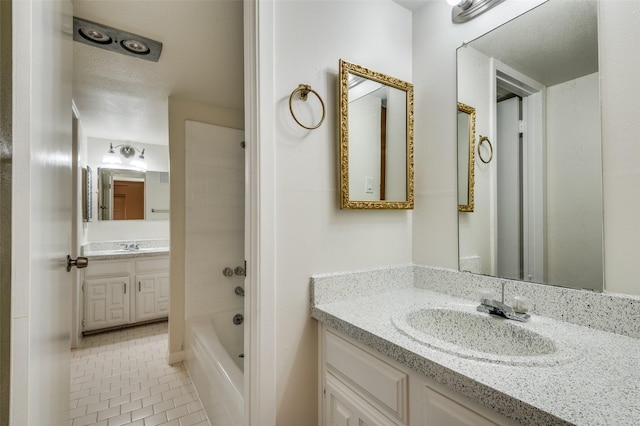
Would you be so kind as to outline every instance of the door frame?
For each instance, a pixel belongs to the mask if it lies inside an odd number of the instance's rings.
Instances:
[[[249,351],[245,363],[244,385],[245,393],[245,425],[254,426],[275,425],[277,412],[275,344],[276,340],[275,319],[276,298],[275,293],[275,201],[276,197],[275,160],[275,109],[272,101],[275,97],[274,89],[275,71],[275,49],[273,35],[275,31],[274,12],[275,3],[256,0],[244,0],[244,63],[245,123],[246,150],[245,161],[245,254],[247,262],[245,309],[245,350]]]
[[[2,62],[0,66],[0,126],[3,130],[0,134],[0,148],[4,154],[0,171],[0,301],[0,359],[0,425],[8,424],[9,418],[11,379],[11,346],[4,343],[11,340],[12,316],[11,310],[12,262],[11,258],[12,246],[12,173],[12,132],[7,129],[12,129],[12,91],[13,87],[12,56],[12,1],[0,1],[0,49],[2,53]]]
[[[523,268],[525,281],[544,282],[546,273],[545,263],[546,199],[546,86],[491,57],[490,65],[491,69],[490,106],[491,137],[495,140],[497,133],[497,105],[495,101],[498,86],[508,89],[523,99],[523,176]],[[497,169],[495,161],[490,173],[491,191],[491,263],[492,275],[497,274]]]

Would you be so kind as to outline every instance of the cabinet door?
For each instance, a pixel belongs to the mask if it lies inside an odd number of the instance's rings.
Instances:
[[[86,331],[103,328],[121,325],[129,323],[129,296],[127,292],[129,291],[129,276],[116,277],[89,279],[85,280],[84,290],[85,308],[84,313],[85,325],[84,330]]]
[[[166,317],[168,316],[169,306],[169,276],[166,272],[159,274],[140,275],[136,276],[137,285],[136,302],[136,321],[142,321]]]
[[[325,398],[324,407],[325,413],[324,417],[325,421],[325,426],[398,426],[399,424],[391,420],[362,398],[345,384],[331,374],[326,374],[325,379]]]
[[[442,425],[453,426],[498,426],[505,423],[498,422],[475,411],[461,401],[462,397],[455,399],[438,391],[430,386],[426,386],[425,391],[424,417],[426,426],[438,426]],[[494,417],[498,417],[497,412]]]

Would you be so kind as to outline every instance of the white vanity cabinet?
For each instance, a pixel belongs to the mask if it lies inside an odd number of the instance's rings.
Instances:
[[[464,396],[458,394],[414,371],[327,327],[322,324],[320,338],[320,358],[322,411],[319,424],[323,426],[373,426],[399,425],[412,426],[515,425],[516,423]]]
[[[130,319],[130,311],[129,296],[127,292],[130,288],[129,276],[114,276],[116,277],[86,279],[84,283],[85,310],[84,330],[91,330],[128,324]]]
[[[167,260],[163,258],[142,259],[136,262],[136,274],[135,278],[136,286],[136,321],[144,321],[167,317],[169,310],[169,277]]]
[[[158,257],[140,257],[112,260],[97,260],[91,259],[87,268],[83,270],[83,294],[84,298],[82,332],[91,331],[168,317],[169,303],[169,287],[168,256]]]

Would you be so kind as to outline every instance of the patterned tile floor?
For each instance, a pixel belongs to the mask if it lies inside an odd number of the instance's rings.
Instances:
[[[210,426],[209,422],[183,363],[167,365],[167,321],[88,336],[83,339],[80,347],[71,351],[71,395],[70,426],[98,425],[105,426],[133,425],[138,426]]]

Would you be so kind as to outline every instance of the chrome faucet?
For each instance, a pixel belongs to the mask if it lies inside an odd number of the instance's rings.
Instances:
[[[501,316],[508,319],[524,322],[528,321],[530,318],[529,314],[514,311],[513,308],[504,303],[504,293],[505,281],[502,285],[501,302],[493,299],[483,298],[477,308],[477,311],[484,312],[489,314]]]
[[[139,250],[139,245],[138,247],[137,243],[132,242],[130,243],[123,244],[121,245],[124,249],[125,250],[131,250],[129,251]]]

